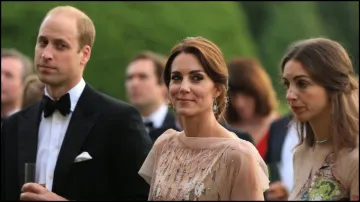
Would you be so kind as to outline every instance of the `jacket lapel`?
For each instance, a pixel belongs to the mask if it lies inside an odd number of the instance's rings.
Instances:
[[[20,185],[24,184],[25,178],[25,163],[36,163],[36,159],[38,143],[38,134],[39,126],[41,118],[42,110],[42,102],[38,102],[33,106],[23,113],[19,113],[19,123],[18,134],[18,144],[19,148],[18,163],[18,169],[19,173]]]
[[[66,133],[59,153],[54,173],[54,178],[52,191],[56,193],[61,195],[66,187],[67,177],[70,171],[75,158],[81,151],[82,145],[86,138],[92,127],[96,121],[99,114],[94,112],[94,107],[89,104],[89,100],[94,100],[93,96],[96,92],[87,84],[77,104],[73,113]]]

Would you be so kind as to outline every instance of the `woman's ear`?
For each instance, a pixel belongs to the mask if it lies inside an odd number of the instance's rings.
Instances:
[[[215,90],[214,95],[214,99],[220,96],[221,92],[221,89],[217,84],[214,89]]]

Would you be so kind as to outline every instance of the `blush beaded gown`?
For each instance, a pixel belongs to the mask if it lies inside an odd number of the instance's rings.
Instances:
[[[147,158],[140,169],[139,173],[151,186],[148,200],[257,200],[264,200],[263,193],[269,186],[267,167],[255,147],[249,142],[240,139],[234,134],[234,138],[206,137],[187,137],[183,132],[179,132],[169,129],[158,138]]]

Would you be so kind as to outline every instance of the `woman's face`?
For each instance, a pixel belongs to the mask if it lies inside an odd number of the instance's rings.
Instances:
[[[231,102],[237,113],[240,118],[241,116],[241,121],[246,121],[252,119],[255,115],[255,107],[256,103],[255,98],[249,95],[245,94],[241,92],[233,92],[231,96]]]
[[[206,112],[212,112],[212,108],[213,104],[215,98],[220,95],[218,88],[216,88],[214,83],[209,76],[205,73],[204,69],[196,57],[192,54],[184,53],[180,53],[174,60],[171,67],[171,77],[169,87],[169,92],[171,101],[177,113],[182,116],[194,116]]]
[[[294,114],[299,121],[306,122],[318,117],[323,113],[329,109],[329,101],[327,93],[324,87],[318,84],[311,79],[309,74],[305,70],[301,63],[295,60],[290,60],[284,65],[283,76],[283,80],[286,87],[286,99]]]

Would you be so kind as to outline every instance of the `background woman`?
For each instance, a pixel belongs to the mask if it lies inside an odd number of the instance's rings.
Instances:
[[[39,79],[37,75],[31,75],[27,77],[24,83],[23,93],[22,108],[23,109],[40,100],[43,98],[45,85]]]
[[[230,101],[228,109],[226,112],[226,121],[232,126],[247,132],[253,137],[256,147],[264,160],[267,151],[269,131],[270,124],[280,116],[276,111],[278,103],[277,102],[275,90],[274,90],[269,76],[257,60],[250,58],[234,58],[228,63],[229,75],[229,95]]]

